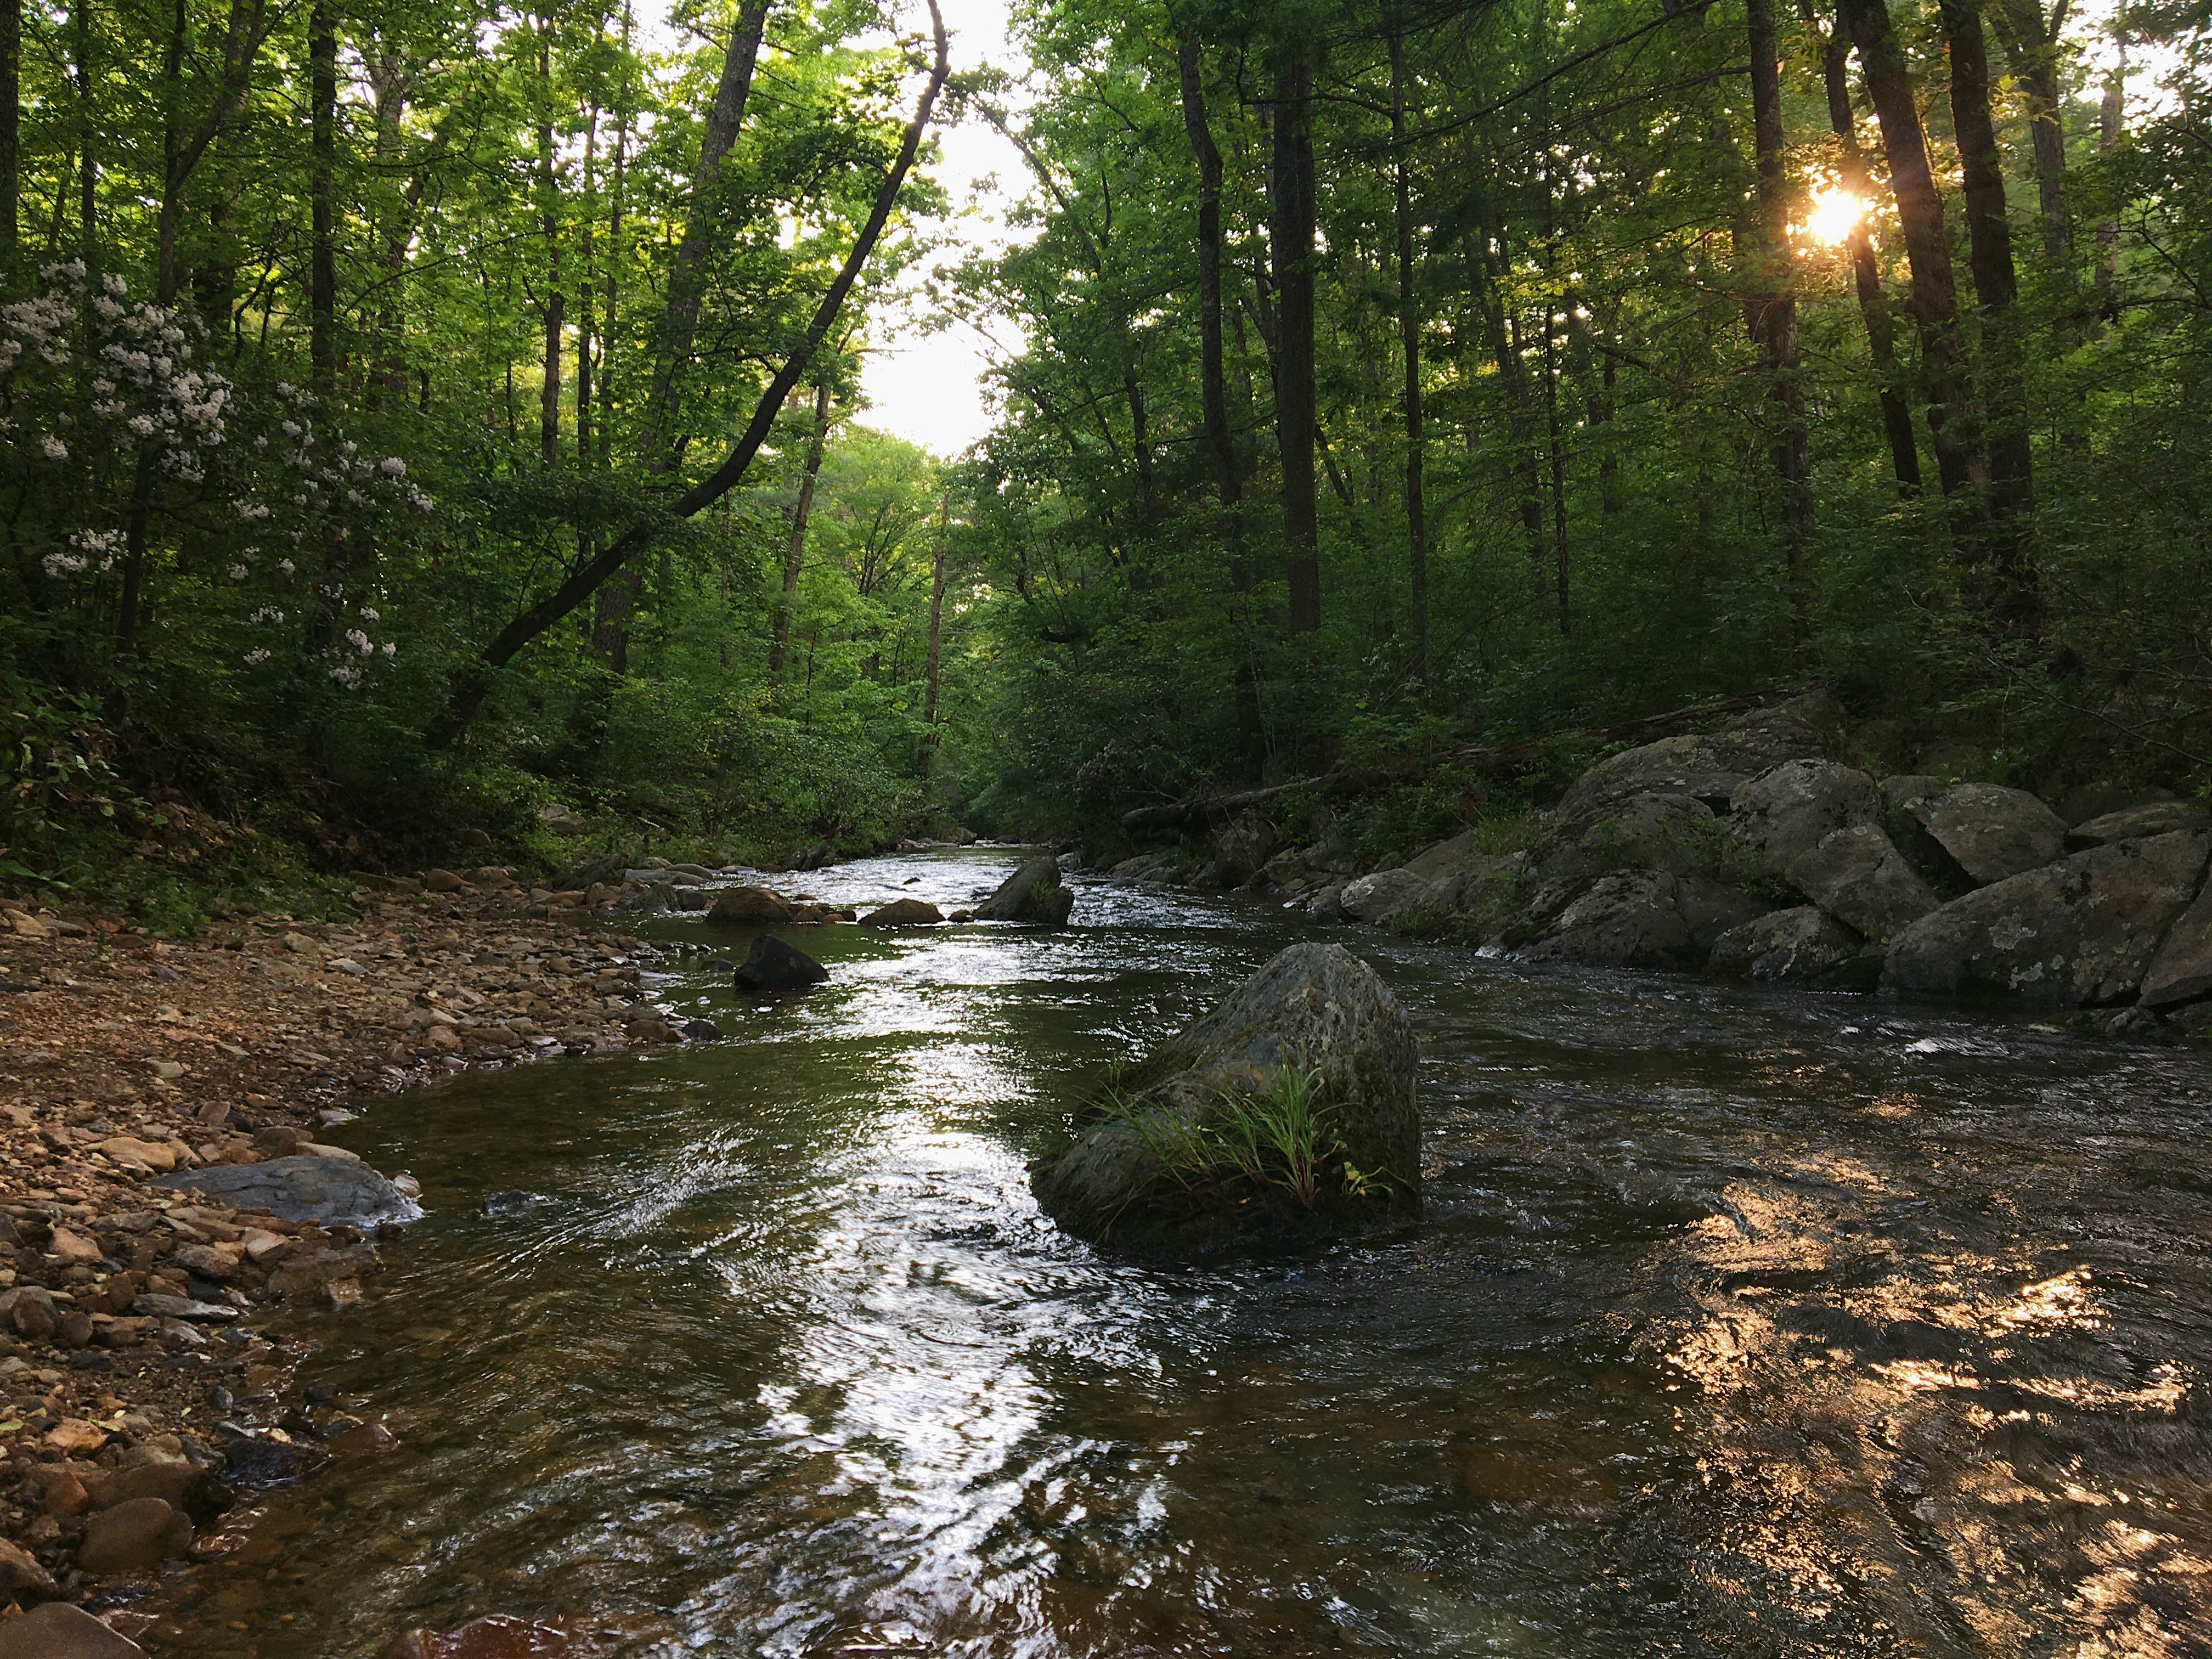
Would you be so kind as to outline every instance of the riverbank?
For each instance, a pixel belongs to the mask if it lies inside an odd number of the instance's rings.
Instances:
[[[295,1395],[291,1376],[305,1349],[272,1337],[262,1324],[292,1301],[348,1305],[378,1270],[374,1237],[350,1224],[295,1220],[160,1184],[195,1170],[291,1158],[351,1159],[319,1136],[350,1115],[338,1102],[465,1068],[720,1035],[708,1026],[680,1030],[651,1005],[646,976],[662,951],[488,872],[434,893],[359,890],[355,920],[312,923],[283,914],[233,916],[196,941],[164,942],[110,917],[9,903],[0,913],[0,1448],[11,1473],[0,1497],[0,1598],[124,1602],[170,1561],[214,1545],[196,1536],[248,1492],[297,1480],[331,1455],[374,1453],[390,1443],[381,1430]]]

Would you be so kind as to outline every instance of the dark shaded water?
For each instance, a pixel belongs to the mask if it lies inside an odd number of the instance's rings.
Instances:
[[[2212,1651],[2212,1443],[2207,1443],[2212,1085],[2203,1062],[1864,1000],[1765,995],[1673,978],[1544,977],[1364,932],[1334,934],[1379,967],[1424,1027],[1428,1221],[1417,1236],[1311,1255],[1177,1272],[1121,1266],[1060,1235],[1029,1200],[1024,1164],[1110,1058],[1150,1044],[1308,928],[1261,904],[1085,885],[1069,933],[961,927],[887,939],[848,927],[811,935],[834,983],[800,1004],[744,1005],[702,968],[662,988],[673,1005],[714,1012],[735,1042],[478,1075],[375,1106],[349,1143],[422,1179],[426,1205],[368,1306],[309,1322],[318,1375],[399,1434],[403,1449],[287,1495],[241,1556],[198,1570],[198,1608],[149,1632],[150,1650],[285,1658],[373,1654],[394,1631],[501,1611],[595,1624],[620,1655],[1803,1654],[2172,1656]],[[873,861],[807,878],[830,898],[971,900],[1012,860],[976,853]],[[483,1196],[507,1188],[547,1199],[487,1218]]]

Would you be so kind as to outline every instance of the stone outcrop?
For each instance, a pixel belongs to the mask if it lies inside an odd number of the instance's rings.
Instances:
[[[1719,848],[1714,809],[1691,794],[1654,792],[1619,799],[1571,818],[1561,818],[1529,850],[1527,869],[1532,882],[1571,881],[1630,868],[1654,868],[1678,874],[1711,874],[1716,866]]]
[[[1790,882],[1826,913],[1866,938],[1881,940],[1937,908],[1941,900],[1898,851],[1882,830],[1871,823],[1861,823],[1831,834],[1790,863],[1785,872]]]
[[[1913,801],[1904,808],[1976,885],[1987,885],[2046,866],[2063,854],[2067,826],[2050,807],[2028,792],[1987,783],[1962,783]]]
[[[1281,1236],[1301,1237],[1352,1224],[1419,1214],[1419,1123],[1414,1095],[1419,1053],[1411,1024],[1372,969],[1340,947],[1306,943],[1285,950],[1216,1007],[1170,1038],[1136,1068],[1109,1109],[1097,1111],[1068,1146],[1033,1170],[1031,1183],[1042,1206],[1071,1232],[1142,1249],[1181,1252]],[[1278,1089],[1286,1073],[1316,1074],[1329,1145],[1317,1200],[1310,1208],[1275,1187],[1221,1169],[1194,1174],[1175,1157],[1241,1101]],[[1346,1166],[1372,1185],[1365,1193],[1352,1190]]]
[[[1874,780],[1864,772],[1820,759],[1796,759],[1783,763],[1747,781],[1731,793],[1728,836],[1758,869],[1771,876],[1783,876],[1795,862],[1837,831],[1875,824],[1881,816],[1881,797]]]
[[[1882,982],[1893,988],[1920,993],[1996,993],[2038,1003],[2088,1005],[2124,1000],[2141,990],[2171,930],[2197,895],[2205,873],[2212,833],[2184,831],[2097,848],[1989,884],[1923,917],[1895,937],[1886,959]]]
[[[1712,732],[1669,738],[1610,757],[1586,771],[1558,805],[1562,819],[1576,818],[1596,807],[1638,794],[1657,793],[1688,794],[1717,807],[1724,806],[1736,787],[1751,777],[1787,761],[1825,753],[1836,711],[1831,701],[1817,694],[1743,717]]]
[[[1774,908],[1771,903],[1706,878],[1652,870],[1616,872],[1586,884],[1562,884],[1539,890],[1504,931],[1504,939],[1525,960],[1610,968],[1701,968],[1716,943],[1725,933]]]

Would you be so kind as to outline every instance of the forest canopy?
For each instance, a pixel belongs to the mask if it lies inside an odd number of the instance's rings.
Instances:
[[[1888,760],[2045,781],[2085,763],[2201,787],[2207,767],[2206,370],[2212,273],[2212,64],[2202,9],[2157,5],[2094,15],[2030,0],[1483,0],[1395,5],[1030,3],[953,68],[943,18],[866,0],[507,6],[393,0],[5,0],[0,33],[0,443],[6,458],[0,704],[11,769],[0,860],[22,879],[82,879],[115,841],[148,850],[190,809],[281,832],[334,868],[400,856],[473,823],[526,844],[549,807],[772,857],[809,841],[855,848],[967,819],[1005,834],[1084,835],[1146,802],[1361,765],[1413,791],[1376,816],[1408,836],[1517,806],[1544,771],[1477,783],[1453,769],[1464,746],[1591,727],[1712,697],[1820,680],[1843,690]],[[870,425],[860,365],[902,330],[962,321],[1018,345],[990,366],[997,425],[964,456],[936,457]],[[958,121],[1002,135],[1018,235],[975,246],[933,172],[935,135]]]

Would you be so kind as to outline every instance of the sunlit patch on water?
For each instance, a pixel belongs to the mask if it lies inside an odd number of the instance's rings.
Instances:
[[[746,999],[699,966],[654,988],[733,1034],[729,1043],[479,1075],[373,1108],[348,1143],[420,1176],[430,1214],[392,1249],[383,1292],[346,1317],[308,1317],[322,1376],[402,1438],[401,1450],[272,1502],[146,1638],[155,1653],[368,1659],[398,1630],[501,1612],[589,1623],[615,1656],[920,1654],[1050,1659],[1267,1655],[2185,1656],[2212,1629],[2212,1456],[2203,1379],[2212,1352],[2211,1186],[2197,1176],[2212,1097],[2200,1060],[2075,1044],[2033,1026],[1840,997],[1800,997],[1654,976],[1539,974],[1355,929],[1334,933],[1389,976],[1423,1032],[1427,1221],[1415,1235],[1300,1256],[1165,1271],[1118,1263],[1066,1239],[1035,1208],[1025,1167],[1112,1060],[1152,1044],[1307,928],[1273,906],[1078,880],[1077,927],[1056,934],[994,924],[808,933],[833,981],[803,999]],[[781,882],[837,902],[973,905],[1012,866],[1006,850],[859,863]],[[728,951],[695,918],[654,928]]]

